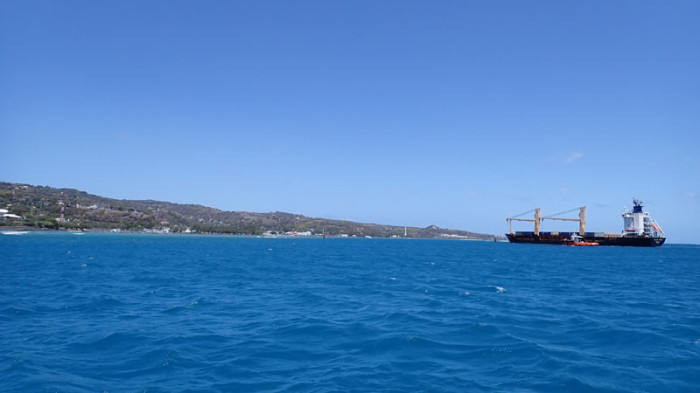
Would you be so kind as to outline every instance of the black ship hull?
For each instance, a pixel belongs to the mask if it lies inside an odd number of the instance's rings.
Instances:
[[[657,247],[663,245],[665,241],[665,237],[637,236],[626,236],[598,235],[591,233],[586,233],[583,237],[584,242],[595,242],[602,246],[625,246],[648,247]],[[511,243],[557,244],[562,245],[570,241],[572,235],[577,233],[565,232],[540,232],[539,236],[531,232],[518,232],[505,235]]]

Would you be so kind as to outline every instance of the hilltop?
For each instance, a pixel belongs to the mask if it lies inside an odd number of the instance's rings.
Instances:
[[[0,208],[7,210],[0,220],[0,227],[40,229],[94,230],[156,231],[178,233],[263,234],[283,234],[292,232],[318,235],[324,232],[329,236],[388,237],[404,237],[404,227],[308,217],[303,215],[280,212],[260,213],[237,211],[226,211],[194,204],[181,204],[150,200],[118,200],[90,194],[79,190],[0,182]],[[449,238],[483,240],[494,240],[493,235],[441,228],[433,225],[425,228],[409,227],[405,229],[409,238]]]

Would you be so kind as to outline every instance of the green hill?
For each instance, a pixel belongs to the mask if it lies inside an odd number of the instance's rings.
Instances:
[[[302,215],[279,212],[257,213],[221,210],[193,204],[180,204],[149,200],[119,200],[93,195],[74,189],[59,189],[50,187],[0,182],[0,208],[4,208],[10,216],[0,218],[0,227],[36,229],[95,230],[157,231],[178,233],[185,232],[235,234],[283,234],[289,232],[309,232],[315,235],[325,233],[330,236],[387,237],[404,237],[404,227],[307,217]],[[494,240],[492,235],[429,226],[425,228],[407,227],[407,238],[454,238],[484,240]]]

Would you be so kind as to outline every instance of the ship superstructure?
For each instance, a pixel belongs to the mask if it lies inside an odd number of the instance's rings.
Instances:
[[[574,238],[580,239],[581,242],[595,243],[602,245],[635,246],[650,247],[661,246],[665,241],[665,236],[659,225],[647,212],[643,211],[643,206],[641,201],[634,199],[632,209],[622,214],[624,227],[622,232],[586,232],[586,206],[549,216],[542,216],[539,208],[529,211],[517,216],[507,218],[509,225],[509,231],[506,235],[511,243],[571,244]],[[545,220],[575,221],[579,223],[579,232],[546,232],[540,231],[541,223]],[[512,221],[534,222],[534,232],[512,232]],[[561,218],[556,216],[573,211],[579,209],[579,218]],[[533,219],[519,217],[534,211]]]
[[[643,211],[643,206],[641,201],[634,199],[633,202],[633,208],[622,215],[624,222],[624,235],[631,235],[656,237],[664,235],[663,231],[653,218],[650,217],[648,212]]]

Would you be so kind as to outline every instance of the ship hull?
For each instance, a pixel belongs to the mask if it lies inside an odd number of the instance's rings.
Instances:
[[[665,241],[665,237],[633,236],[597,236],[593,234],[585,234],[584,239],[587,242],[596,242],[601,246],[624,246],[647,247],[657,247],[663,245]],[[540,235],[535,235],[534,232],[519,232],[515,233],[505,234],[511,243],[553,244],[563,245],[570,241],[572,233],[566,232],[558,232],[554,233],[548,232],[541,232]]]

